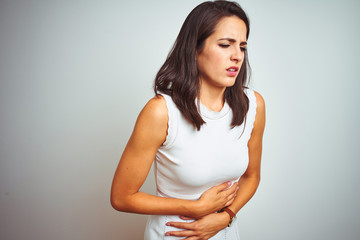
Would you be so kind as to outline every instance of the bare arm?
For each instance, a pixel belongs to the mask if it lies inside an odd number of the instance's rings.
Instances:
[[[232,203],[236,187],[234,186],[227,190],[222,191],[229,186],[226,183],[215,187],[204,193],[202,197],[196,201],[187,200],[172,198],[167,198],[155,196],[139,191],[145,180],[148,174],[157,150],[166,139],[168,118],[166,104],[165,100],[160,96],[156,96],[148,102],[139,115],[132,134],[124,151],[114,176],[111,192],[111,204],[115,209],[120,211],[147,214],[176,215],[184,215],[198,217],[206,215]]]

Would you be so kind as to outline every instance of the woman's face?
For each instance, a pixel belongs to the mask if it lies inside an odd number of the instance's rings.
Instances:
[[[245,23],[241,19],[236,16],[232,16],[230,17],[223,17],[216,26],[214,33],[207,38],[202,51],[196,54],[196,59],[199,72],[199,78],[201,90],[212,88],[216,88],[224,90],[227,87],[232,87],[239,72],[244,59],[244,48],[246,48],[246,35],[247,31]]]

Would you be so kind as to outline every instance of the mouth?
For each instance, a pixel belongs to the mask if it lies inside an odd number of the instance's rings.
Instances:
[[[226,69],[226,70],[231,77],[232,75],[232,77],[237,75],[237,73],[239,69],[240,68],[236,66],[232,66]]]

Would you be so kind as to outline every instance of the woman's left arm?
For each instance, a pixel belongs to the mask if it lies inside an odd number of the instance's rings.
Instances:
[[[262,142],[265,125],[265,104],[263,98],[259,93],[255,92],[256,100],[257,103],[256,116],[253,129],[248,143],[249,157],[249,164],[247,169],[239,180],[237,195],[233,203],[228,207],[232,212],[236,213],[250,200],[257,190],[260,180],[261,157],[262,151]],[[169,222],[167,225],[186,230],[180,231],[172,231],[167,233],[168,236],[186,237],[184,239],[190,240],[201,239],[207,239],[215,235],[219,231],[225,228],[229,224],[230,218],[229,214],[225,212],[215,213],[206,216],[191,223],[177,222]],[[182,218],[186,220],[191,218]]]

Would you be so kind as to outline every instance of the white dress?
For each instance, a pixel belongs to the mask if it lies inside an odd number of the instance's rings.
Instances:
[[[203,192],[216,185],[229,181],[236,182],[247,168],[249,159],[247,143],[251,135],[255,119],[256,111],[256,98],[252,90],[246,88],[245,92],[249,99],[249,110],[246,117],[246,121],[242,125],[231,129],[232,114],[232,110],[226,102],[220,112],[213,112],[200,103],[199,105],[201,115],[206,123],[202,125],[199,132],[183,117],[170,96],[163,94],[167,106],[169,119],[167,136],[165,142],[157,151],[154,163],[155,178],[156,182],[158,196],[194,200],[199,198]],[[177,239],[183,239],[183,237],[165,236],[166,232],[171,231],[182,230],[164,225],[169,221],[186,222],[190,222],[173,215],[150,215],[146,226],[144,240]],[[226,240],[224,239],[236,240],[240,239],[238,225],[235,224],[222,230],[210,240]]]

